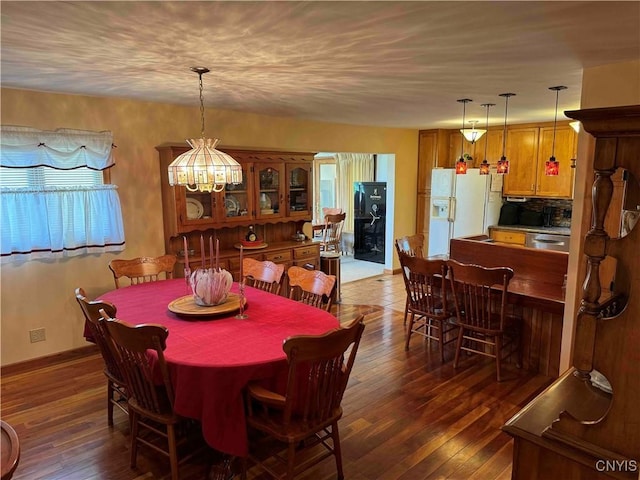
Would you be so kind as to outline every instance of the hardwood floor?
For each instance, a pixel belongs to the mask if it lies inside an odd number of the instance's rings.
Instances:
[[[466,357],[456,371],[452,368],[453,344],[446,346],[446,364],[440,364],[438,346],[418,337],[412,339],[409,351],[404,350],[403,312],[405,295],[401,277],[397,275],[376,277],[346,284],[342,288],[342,303],[336,306],[336,313],[342,321],[352,320],[359,312],[366,313],[366,328],[343,404],[345,414],[340,423],[345,476],[346,480],[509,479],[511,471],[512,441],[499,427],[550,382],[550,378],[517,370],[511,364],[505,367],[510,379],[499,384],[495,380],[495,368],[492,362],[474,356]],[[127,417],[116,408],[113,428],[107,427],[106,404],[106,381],[102,373],[102,360],[96,352],[57,363],[27,370],[11,367],[3,369],[1,381],[2,418],[14,427],[21,441],[21,459],[13,478],[17,480],[76,480],[97,479],[120,480],[148,480],[169,478],[169,462],[143,448],[139,449],[137,470],[129,468],[129,430]],[[182,480],[206,479],[211,463],[220,460],[214,452],[205,452],[180,468]],[[335,463],[328,459],[298,478],[309,480],[335,479]],[[249,472],[249,479],[263,480],[270,477],[254,469]]]

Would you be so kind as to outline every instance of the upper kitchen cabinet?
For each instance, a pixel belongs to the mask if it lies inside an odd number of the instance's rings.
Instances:
[[[537,196],[552,197],[573,198],[574,173],[575,169],[571,167],[575,156],[577,140],[577,135],[573,128],[566,126],[558,126],[556,130],[555,141],[555,150],[553,147],[553,127],[540,127],[539,140],[536,192]],[[556,161],[560,163],[559,170],[558,176],[549,176],[545,175],[545,164],[552,154],[556,157]]]
[[[506,157],[509,162],[509,169],[508,173],[504,175],[503,184],[503,194],[515,196],[535,196],[536,169],[539,129],[535,127],[530,128],[512,128],[508,130],[506,142]]]
[[[503,141],[503,129],[494,129],[492,130],[488,130],[475,144],[475,154],[474,161],[475,167],[479,167],[482,162],[485,158],[485,144],[486,146],[486,159],[490,164],[495,165],[502,155]]]
[[[506,155],[509,162],[509,173],[504,176],[503,194],[512,196],[539,197],[572,198],[573,190],[574,170],[571,166],[576,148],[577,136],[574,130],[567,124],[557,126],[555,145],[555,156],[560,165],[560,172],[558,176],[545,176],[545,164],[552,154],[553,138],[553,126],[509,128],[507,133],[506,150]]]
[[[472,157],[472,161],[467,161],[467,167],[472,168],[477,167],[481,161],[476,158],[477,149],[476,148],[477,143],[472,143],[466,140],[458,130],[455,130],[450,133],[449,140],[449,156],[448,167],[455,167],[456,163],[461,156],[461,154],[468,154]],[[461,146],[463,149],[461,152]]]
[[[241,164],[243,171],[243,183],[236,185],[228,184],[222,192],[192,192],[182,186],[170,186],[168,180],[168,166],[176,157],[189,149],[187,145],[166,144],[156,147],[159,153],[164,224],[166,238],[197,230],[206,230],[211,228],[230,227],[253,224],[311,220],[312,181],[310,175],[314,154],[310,152],[290,152],[243,149],[222,147],[218,149],[229,154]]]

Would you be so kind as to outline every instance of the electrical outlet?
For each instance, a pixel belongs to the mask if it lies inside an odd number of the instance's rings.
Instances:
[[[41,342],[46,340],[45,332],[45,328],[37,328],[39,329],[34,329],[29,331],[30,338],[30,342],[32,343]]]

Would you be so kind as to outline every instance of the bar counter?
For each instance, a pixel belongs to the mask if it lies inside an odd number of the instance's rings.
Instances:
[[[483,236],[451,239],[449,258],[464,263],[471,263],[491,267],[507,266],[514,270],[514,276],[509,285],[509,303],[513,305],[523,318],[522,332],[523,368],[553,377],[558,377],[565,292],[564,283],[568,265],[568,253],[485,241],[489,237]]]

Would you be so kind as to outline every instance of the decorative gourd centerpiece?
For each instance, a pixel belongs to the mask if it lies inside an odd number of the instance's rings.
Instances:
[[[197,268],[191,274],[190,279],[190,283],[193,293],[193,297],[196,304],[202,306],[214,306],[222,304],[226,301],[233,282],[233,278],[230,272],[221,268]]]

